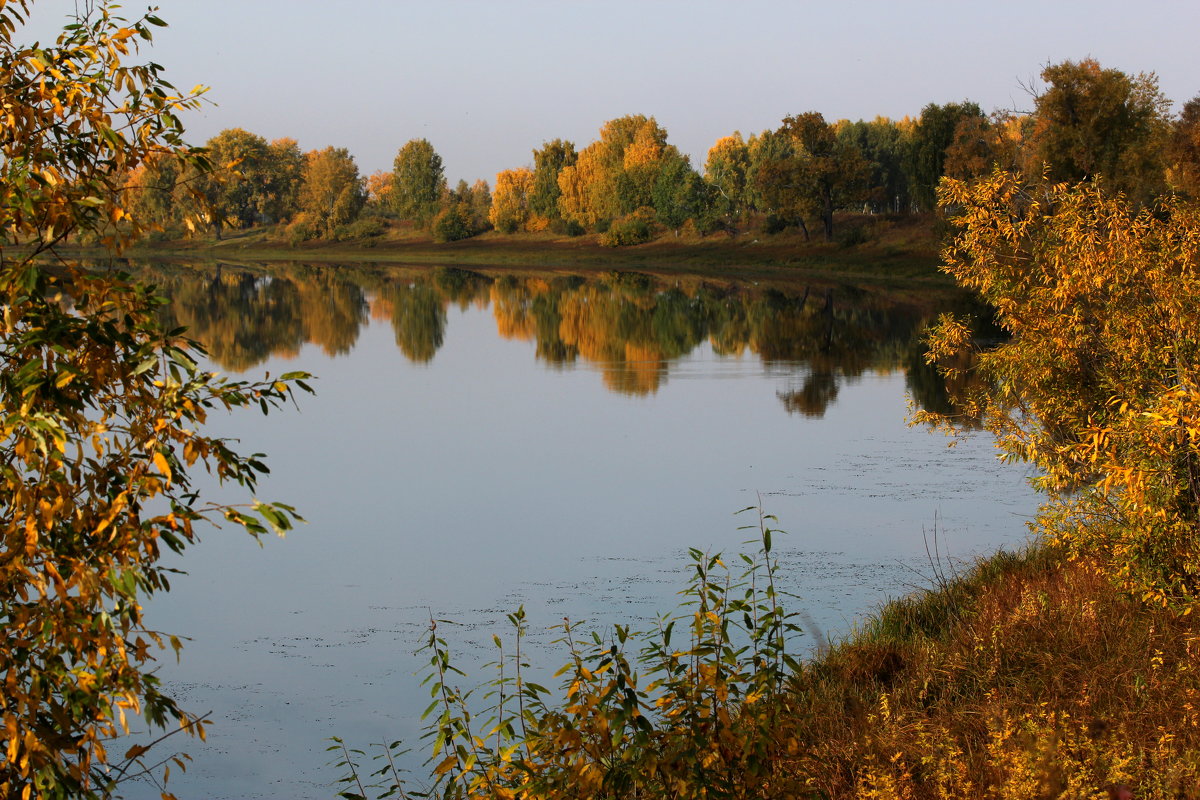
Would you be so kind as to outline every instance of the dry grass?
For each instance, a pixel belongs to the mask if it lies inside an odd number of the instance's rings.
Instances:
[[[1135,798],[1200,798],[1200,627],[1195,619],[1148,607],[1117,591],[1087,563],[1065,563],[1045,549],[1021,556],[1001,555],[978,565],[969,575],[936,591],[887,605],[864,632],[804,669],[786,700],[796,743],[790,769],[823,798],[1106,798],[1129,786]]]

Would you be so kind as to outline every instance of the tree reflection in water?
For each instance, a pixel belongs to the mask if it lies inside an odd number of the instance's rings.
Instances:
[[[430,363],[444,343],[449,306],[491,308],[500,337],[533,342],[537,359],[564,369],[581,359],[597,367],[608,389],[629,395],[653,395],[669,377],[672,366],[706,343],[718,357],[757,356],[766,368],[786,370],[793,383],[776,394],[787,412],[820,418],[836,400],[843,383],[867,373],[902,371],[917,406],[946,413],[963,386],[949,386],[925,362],[921,333],[937,312],[961,307],[965,299],[947,290],[903,293],[818,282],[770,287],[708,282],[698,278],[663,279],[642,274],[610,273],[594,278],[558,275],[490,275],[457,268],[420,269],[293,265],[257,269],[223,266],[215,268],[145,265],[134,269],[160,286],[168,300],[161,312],[169,327],[186,326],[221,368],[242,372],[272,357],[293,357],[305,343],[315,343],[330,355],[348,354],[370,317],[391,323],[398,348],[412,363]]]

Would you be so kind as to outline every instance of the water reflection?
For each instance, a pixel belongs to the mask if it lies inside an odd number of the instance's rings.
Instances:
[[[369,318],[390,323],[398,349],[413,363],[431,363],[445,342],[449,306],[490,308],[499,337],[534,342],[536,359],[558,368],[569,368],[581,360],[597,368],[609,390],[630,395],[653,395],[669,377],[673,365],[706,343],[718,356],[756,356],[767,369],[785,368],[792,383],[776,393],[787,413],[820,418],[837,398],[842,384],[869,372],[904,372],[911,393],[920,408],[949,411],[954,393],[924,361],[921,333],[936,312],[964,301],[947,291],[904,293],[839,284],[757,286],[622,273],[586,278],[575,275],[491,275],[455,268],[421,270],[336,266],[288,265],[267,269],[186,267],[155,265],[142,267],[170,300],[161,310],[167,326],[186,326],[222,368],[242,372],[274,356],[293,357],[306,342],[319,345],[328,355],[348,354]]]
[[[924,287],[901,292],[803,279],[755,286],[682,276],[540,274],[308,265],[208,269],[154,264],[137,268],[164,291],[166,324],[189,326],[224,370],[307,369],[325,378],[300,414],[211,416],[211,432],[273,455],[267,496],[297,503],[310,525],[264,552],[243,537],[211,535],[180,564],[191,574],[153,601],[153,626],[192,637],[181,664],[169,658],[160,673],[171,694],[191,709],[214,710],[219,722],[209,744],[189,743],[196,765],[180,778],[180,797],[302,797],[322,795],[325,736],[340,735],[362,742],[406,737],[420,754],[417,718],[429,699],[414,677],[424,662],[412,652],[427,632],[429,614],[461,622],[451,641],[456,664],[476,666],[493,658],[490,637],[518,605],[529,609],[531,662],[541,668],[560,663],[550,625],[566,616],[602,630],[608,621],[647,627],[675,607],[688,547],[733,553],[745,537],[730,511],[760,501],[793,532],[776,546],[795,604],[834,635],[888,593],[898,591],[927,554],[921,530],[934,515],[962,558],[1020,539],[1029,502],[1021,475],[1005,472],[982,436],[955,448],[903,424],[905,388],[923,404],[950,402],[935,372],[923,366],[919,331],[958,296]]]

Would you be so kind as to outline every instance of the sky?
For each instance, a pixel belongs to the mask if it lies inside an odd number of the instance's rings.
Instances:
[[[698,168],[715,140],[739,130],[745,135],[776,127],[786,115],[819,110],[827,120],[917,116],[926,104],[973,100],[985,110],[1032,108],[1028,90],[1045,64],[1094,57],[1105,67],[1157,74],[1161,91],[1179,107],[1200,92],[1200,62],[1196,48],[1200,3],[1195,0],[1145,0],[1138,2],[1027,0],[915,0],[816,2],[681,0],[542,0],[402,2],[398,0],[159,0],[157,14],[169,23],[143,55],[162,65],[177,88],[206,84],[211,105],[185,118],[189,141],[198,145],[225,128],[241,127],[267,138],[294,137],[304,150],[344,146],[354,155],[363,174],[390,169],[397,150],[410,139],[427,138],[443,159],[448,180],[493,180],[497,170],[531,165],[531,151],[552,138],[570,139],[579,149],[595,139],[603,122],[627,114],[654,116]],[[49,40],[76,5],[75,0],[37,0],[24,40]],[[126,17],[145,11],[142,3],[125,2]]]

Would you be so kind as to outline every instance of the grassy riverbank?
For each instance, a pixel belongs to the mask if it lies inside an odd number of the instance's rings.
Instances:
[[[447,265],[482,268],[527,268],[593,270],[634,269],[750,278],[795,270],[846,277],[868,277],[949,282],[937,269],[939,240],[931,217],[868,217],[854,216],[841,221],[842,236],[835,242],[807,241],[799,233],[790,231],[771,235],[747,232],[732,236],[723,234],[674,236],[669,233],[643,245],[615,248],[601,246],[596,235],[569,237],[546,232],[507,235],[491,232],[458,242],[436,243],[425,233],[402,227],[390,227],[380,236],[342,242],[316,241],[290,245],[281,227],[267,227],[225,232],[220,239],[212,236],[141,242],[127,253],[130,257],[225,261],[290,261],[416,265]],[[76,253],[87,254],[87,249],[75,248]]]
[[[889,603],[857,634],[802,670],[781,702],[787,726],[780,736],[796,754],[780,753],[784,773],[797,776],[820,797],[859,798],[1043,797],[1086,798],[1120,797],[1124,785],[1138,798],[1200,798],[1200,621],[1144,604],[1119,591],[1089,563],[1067,561],[1050,549],[1036,548],[1022,555],[1000,554],[922,594]]]

